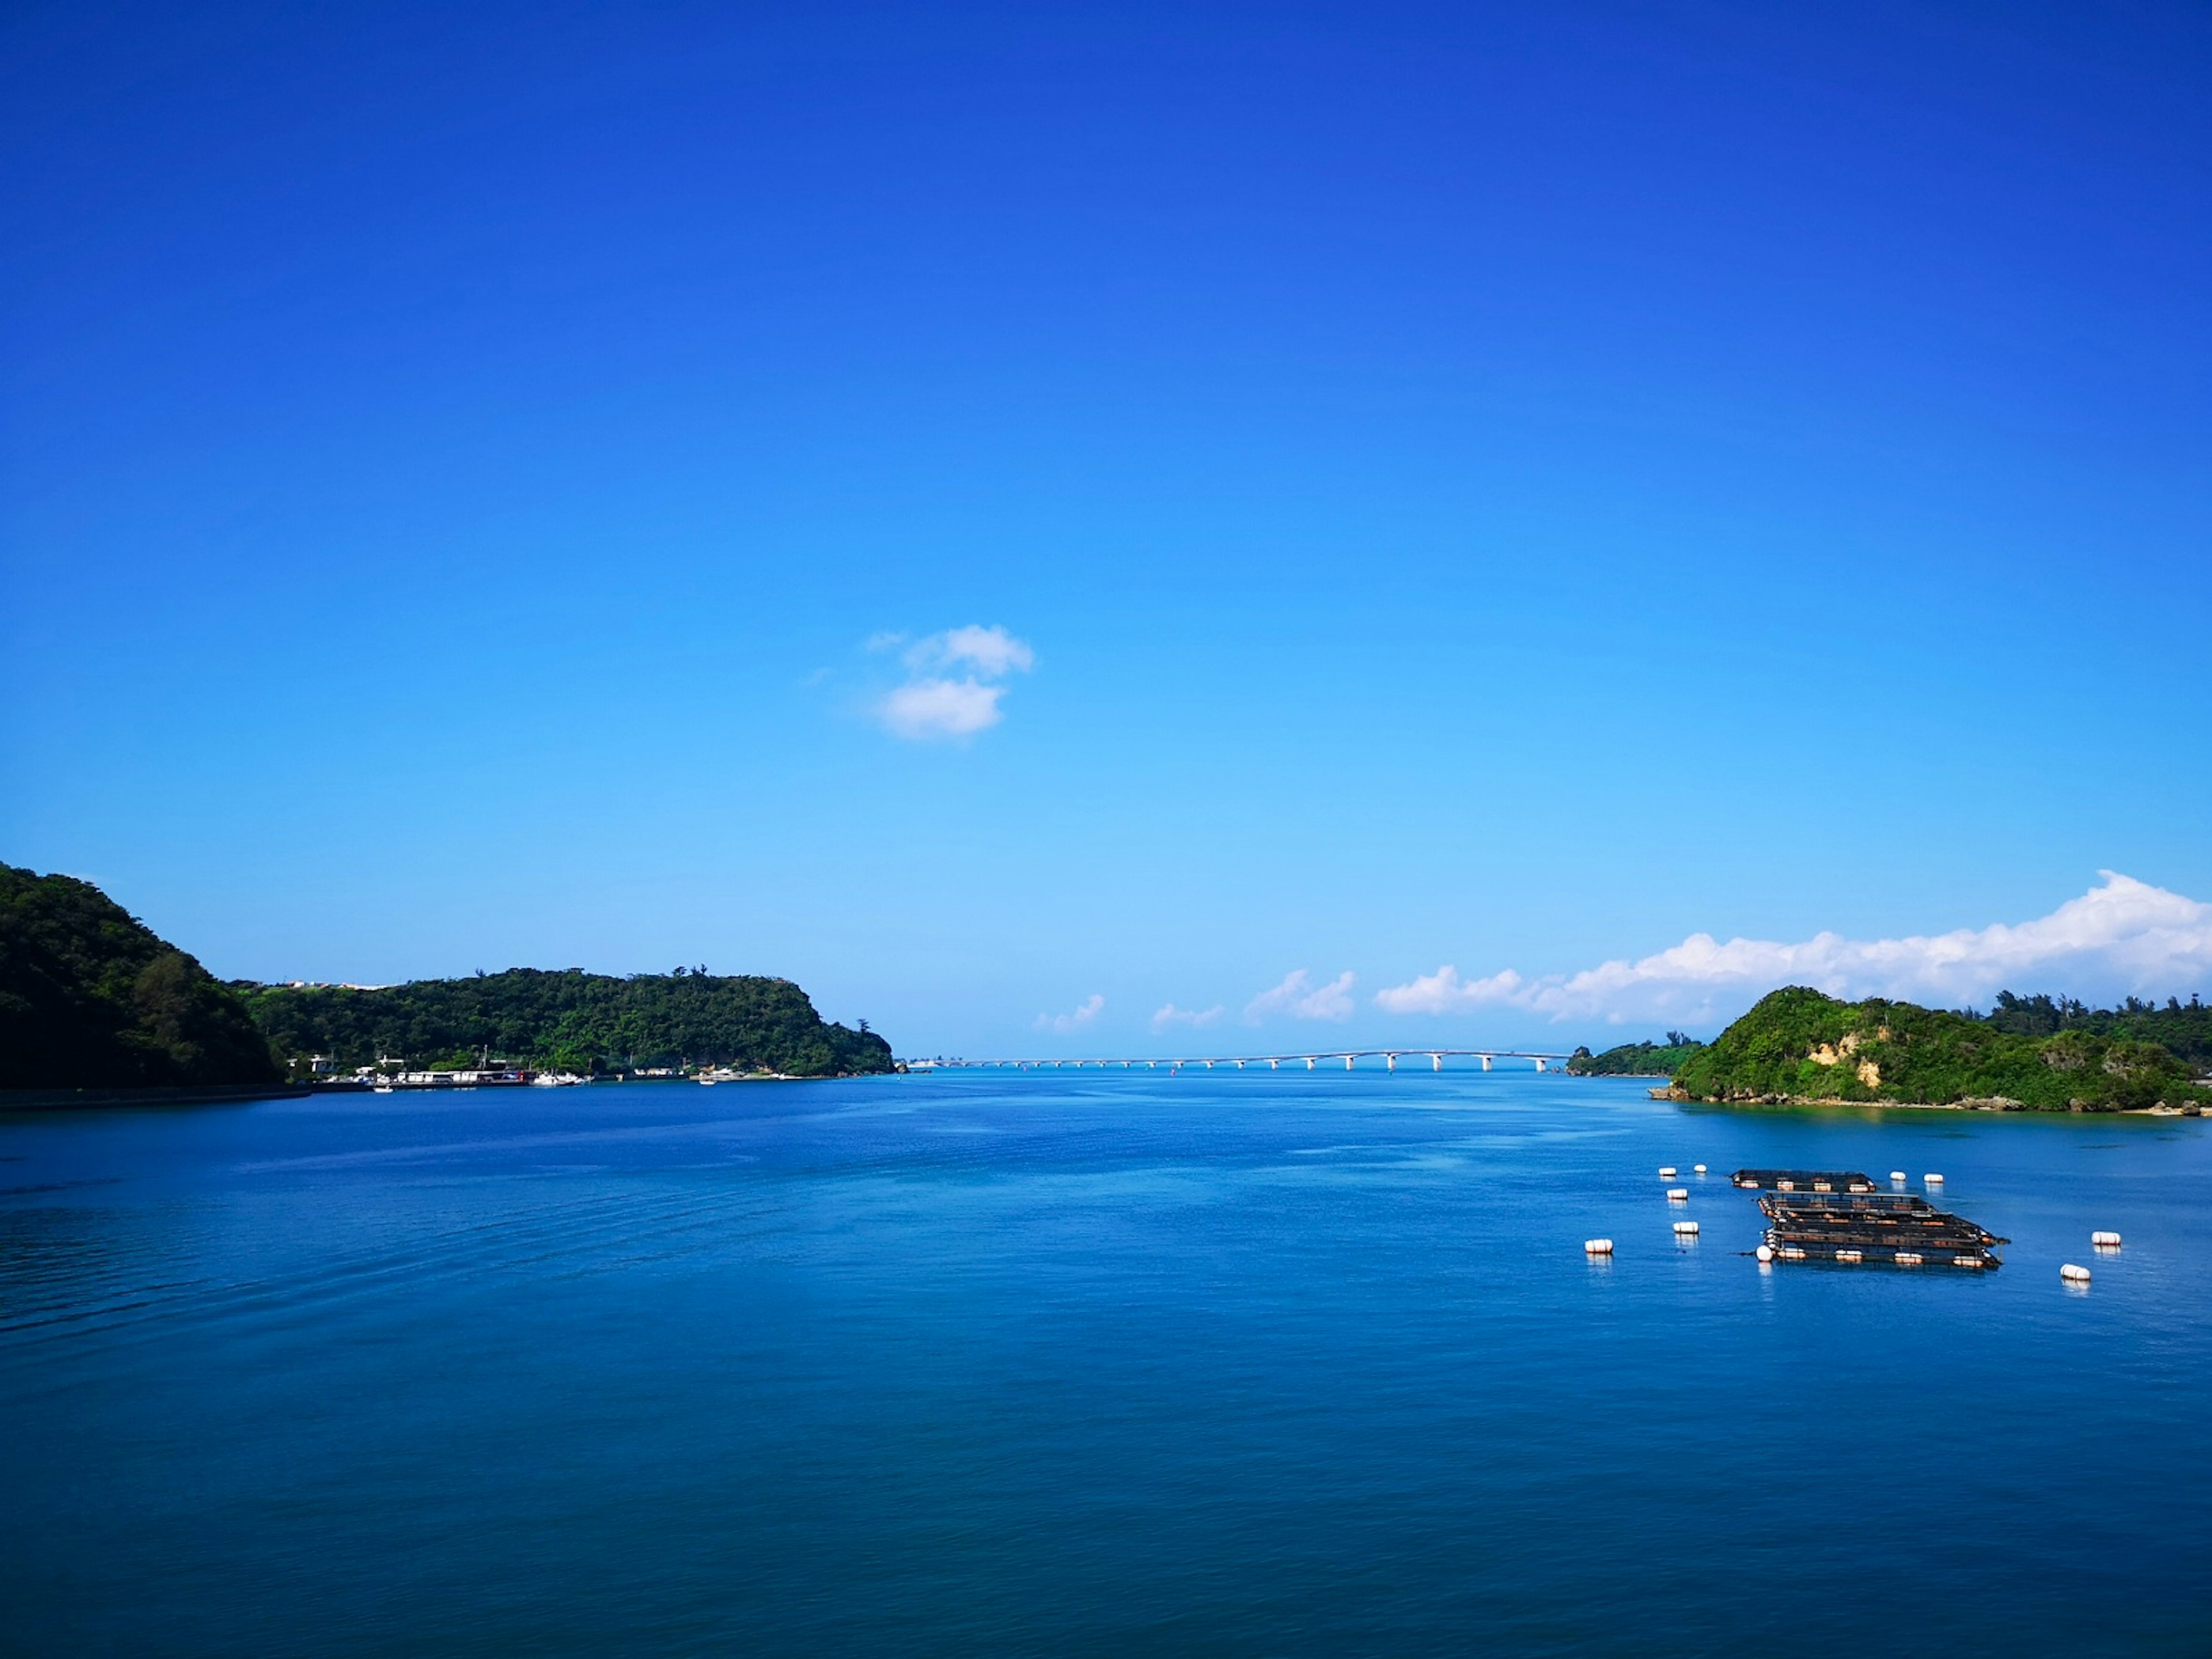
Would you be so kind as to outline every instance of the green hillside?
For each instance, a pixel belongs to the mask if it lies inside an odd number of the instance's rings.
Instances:
[[[809,1077],[892,1070],[890,1047],[879,1035],[823,1022],[802,989],[785,979],[688,973],[629,977],[519,969],[460,979],[421,981],[380,989],[268,986],[245,988],[247,1005],[276,1053],[292,1060],[325,1054],[349,1068],[391,1057],[420,1068],[475,1063],[478,1057],[585,1073],[684,1065],[710,1065]]]
[[[1877,999],[1848,1004],[1802,987],[1771,993],[1708,1045],[1689,1054],[1674,1073],[1674,1092],[1682,1098],[1734,1102],[1821,1099],[1926,1104],[1984,1102],[2017,1109],[2105,1111],[2212,1102],[2212,1091],[2193,1085],[2192,1067],[2156,1043],[2077,1028],[2039,1035],[2010,1031],[1984,1018]]]
[[[2040,995],[2023,997],[2001,991],[1985,1020],[1997,1030],[2019,1036],[2054,1036],[2067,1030],[2081,1030],[2095,1036],[2159,1043],[2203,1073],[2212,1072],[2212,1009],[2194,994],[2186,1005],[2172,996],[2162,1006],[2130,996],[2113,1009],[2094,1009],[2075,1000]]]
[[[0,865],[0,1088],[252,1087],[276,1083],[280,1074],[239,996],[211,976],[193,957],[159,938],[88,882]]]
[[[1698,1040],[1677,1031],[1668,1031],[1663,1044],[1648,1040],[1617,1046],[1593,1055],[1587,1047],[1579,1048],[1567,1062],[1567,1071],[1577,1075],[1601,1076],[1673,1076],[1691,1054],[1704,1046]]]

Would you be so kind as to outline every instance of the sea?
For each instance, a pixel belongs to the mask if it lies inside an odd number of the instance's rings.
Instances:
[[[323,1096],[209,1108],[13,1115],[0,1127],[0,1652],[28,1655],[1754,1655],[2212,1653],[2212,1125],[2203,1121],[1696,1107],[1652,1100],[1638,1081],[1427,1068],[946,1071],[866,1079]],[[1739,1165],[1941,1173],[1942,1202],[2011,1240],[1993,1273],[1756,1261],[1756,1200],[1729,1182]]]

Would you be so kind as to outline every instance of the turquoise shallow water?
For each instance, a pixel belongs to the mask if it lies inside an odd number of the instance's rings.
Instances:
[[[1503,1073],[1124,1075],[1087,1073],[363,1097],[0,1121],[1,1649],[33,1654],[978,1653],[1745,1653],[2212,1651],[2212,1128],[2201,1122],[1716,1112],[1650,1102],[1634,1085]],[[1756,1206],[1723,1178],[1742,1164],[1943,1171],[1949,1204],[2014,1241],[1996,1275],[1755,1265]],[[1680,1165],[1702,1239],[1678,1249],[1659,1164]],[[2094,1267],[2087,1294],[2061,1286],[2062,1260]],[[2097,1227],[2127,1236],[2118,1259],[2089,1253]],[[1599,1233],[1619,1243],[1609,1267],[1580,1251]]]

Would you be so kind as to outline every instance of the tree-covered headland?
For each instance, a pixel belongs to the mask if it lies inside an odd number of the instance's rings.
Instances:
[[[343,1069],[399,1061],[416,1070],[507,1062],[588,1074],[667,1067],[711,1066],[805,1077],[889,1072],[894,1067],[889,1043],[862,1024],[858,1030],[823,1020],[801,988],[779,977],[720,976],[681,968],[672,974],[617,977],[580,971],[519,969],[464,978],[425,980],[374,990],[334,987],[251,986],[243,988],[246,1004],[275,1052],[298,1073],[311,1056],[324,1056]]]
[[[2197,1083],[2197,1066],[2162,1043],[2133,1032],[2169,1031],[2186,1042],[2202,1011],[2175,1003],[2164,1011],[2142,1004],[2075,1020],[2045,1021],[2039,1000],[2002,1000],[1992,1016],[1942,1011],[1879,999],[1848,1003],[1803,987],[1772,992],[1710,1043],[1688,1054],[1673,1073],[1674,1097],[1715,1102],[1837,1101],[1935,1105],[1972,1104],[2002,1109],[2100,1112],[2212,1104],[2212,1091]]]
[[[0,1089],[75,1089],[257,1087],[275,1085],[282,1075],[239,994],[213,978],[195,958],[160,938],[88,882],[0,864]]]
[[[1704,1045],[1697,1039],[1678,1031],[1669,1030],[1663,1043],[1646,1040],[1620,1045],[1595,1054],[1586,1047],[1578,1048],[1566,1063],[1569,1073],[1578,1075],[1601,1076],[1673,1076],[1688,1056]]]

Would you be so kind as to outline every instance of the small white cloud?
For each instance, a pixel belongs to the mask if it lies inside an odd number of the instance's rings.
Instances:
[[[1350,993],[1356,977],[1349,969],[1328,984],[1313,986],[1308,969],[1302,969],[1290,972],[1279,984],[1255,996],[1243,1010],[1247,1020],[1256,1023],[1276,1012],[1286,1012],[1299,1019],[1342,1020],[1349,1017],[1354,1006]]]
[[[1012,672],[1027,672],[1034,667],[1035,654],[1032,647],[1000,626],[969,624],[925,637],[908,649],[904,657],[908,666],[918,671],[966,666],[984,678],[1001,678]]]
[[[1387,1012],[1403,1013],[1438,1013],[1510,1000],[1522,982],[1520,975],[1510,969],[1480,981],[1462,981],[1455,968],[1448,963],[1431,975],[1419,976],[1407,985],[1385,988],[1376,993],[1375,1002]]]
[[[1056,1015],[1040,1013],[1033,1023],[1036,1029],[1065,1034],[1085,1028],[1092,1023],[1106,1005],[1103,994],[1093,994],[1070,1012]]]
[[[880,630],[870,635],[863,648],[871,653],[878,653],[894,648],[906,642],[910,636],[902,630]]]
[[[968,736],[999,723],[1004,717],[999,703],[1006,688],[982,684],[971,678],[957,681],[939,678],[922,679],[898,687],[885,698],[880,710],[884,724],[896,735],[913,740]]]
[[[1218,1023],[1226,1011],[1219,1005],[1200,1011],[1184,1010],[1170,1002],[1157,1011],[1151,1018],[1152,1030],[1158,1033],[1176,1025],[1186,1025],[1194,1028],[1202,1028]]]
[[[1000,627],[971,624],[924,637],[907,647],[902,657],[912,677],[884,696],[876,708],[877,715],[893,734],[911,740],[966,738],[1001,722],[1007,675],[1030,671],[1036,660],[1033,648]],[[885,650],[903,643],[908,636],[896,633],[878,633],[866,642],[871,651]]]
[[[1732,1018],[1769,989],[1799,983],[1850,999],[1883,995],[1948,1006],[1982,1002],[1999,989],[2048,990],[2087,997],[2197,990],[2212,970],[2212,906],[2107,870],[2099,885],[2040,919],[1936,935],[1862,941],[1825,932],[1798,944],[1736,939],[1724,944],[1703,933],[1638,961],[1614,960],[1577,973],[1526,980],[1511,969],[1467,981],[1450,966],[1376,994],[1376,1004],[1390,1012],[1440,1014],[1504,1005],[1553,1018],[1669,1018],[1710,1024]]]

